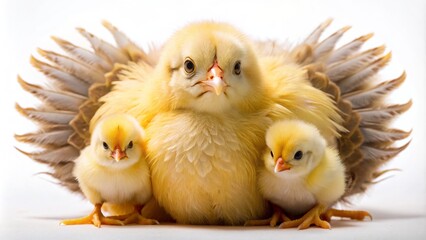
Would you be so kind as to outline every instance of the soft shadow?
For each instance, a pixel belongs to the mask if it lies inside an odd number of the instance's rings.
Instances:
[[[393,220],[425,218],[426,214],[421,212],[417,213],[409,212],[399,212],[387,210],[375,209],[364,209],[372,215],[373,219],[372,221],[382,221]],[[252,230],[256,231],[258,230],[275,229],[268,226],[252,226],[248,227],[240,226],[226,226],[214,225],[216,226],[208,225],[184,225],[173,223],[169,223],[165,222],[167,223],[162,223],[158,226],[173,227],[183,229],[190,228],[193,230],[199,229],[200,230],[211,229],[209,230],[217,229],[215,230],[230,231],[241,230],[248,231]],[[88,212],[77,215],[76,214],[65,216],[66,215],[58,216],[28,216],[25,218],[40,220],[59,221],[66,219],[79,218],[85,216]],[[332,228],[346,228],[357,227],[357,223],[361,221],[347,219],[337,218],[333,218],[331,222]],[[371,221],[368,217],[363,222],[367,223]]]
[[[411,219],[422,218],[426,217],[426,214],[421,212],[417,213],[409,212],[401,212],[404,210],[402,209],[398,212],[389,210],[373,209],[366,209],[372,216],[373,217],[373,221],[378,220],[387,220],[406,219]]]
[[[85,212],[85,213],[69,215],[68,216],[64,215],[58,216],[54,215],[46,216],[27,216],[26,218],[30,219],[39,220],[52,220],[61,221],[65,219],[69,219],[80,218],[85,216],[89,214],[91,212]]]

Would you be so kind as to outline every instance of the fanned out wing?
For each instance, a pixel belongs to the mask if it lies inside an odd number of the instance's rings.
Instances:
[[[132,42],[122,33],[109,23],[104,21],[103,25],[111,32],[116,42],[116,46],[102,40],[83,29],[77,28],[78,32],[91,43],[92,50],[82,48],[62,39],[55,37],[51,38],[64,50],[64,54],[38,49],[39,54],[47,60],[43,61],[31,56],[31,64],[47,77],[46,85],[36,85],[26,82],[18,76],[18,82],[24,90],[32,94],[41,100],[41,104],[34,108],[24,108],[17,104],[16,109],[26,117],[37,124],[40,128],[35,132],[15,136],[18,141],[38,147],[41,150],[34,152],[25,152],[19,149],[18,150],[36,161],[50,166],[52,170],[49,174],[55,178],[63,185],[72,191],[80,191],[78,184],[72,174],[75,158],[79,156],[80,150],[87,146],[90,140],[89,122],[101,104],[98,99],[110,91],[112,82],[118,80],[117,75],[121,68],[120,64],[127,64],[132,61],[154,66],[157,60],[157,55],[155,50],[146,53]]]
[[[363,44],[372,37],[372,33],[362,36],[336,49],[336,44],[340,38],[350,27],[344,27],[321,41],[319,40],[323,32],[332,21],[328,20],[317,28],[300,44],[290,52],[296,62],[307,69],[310,81],[314,86],[331,95],[336,102],[344,122],[343,126],[349,131],[341,133],[341,137],[337,139],[339,152],[347,171],[347,188],[344,198],[355,194],[364,192],[377,176],[384,172],[379,168],[406,148],[410,142],[396,148],[394,143],[407,138],[412,133],[391,128],[390,123],[394,118],[408,110],[412,104],[411,100],[403,104],[389,104],[383,99],[403,83],[406,77],[405,72],[400,76],[392,80],[384,81],[378,80],[377,73],[391,60],[391,54],[386,52],[383,46],[366,50],[360,51]]]

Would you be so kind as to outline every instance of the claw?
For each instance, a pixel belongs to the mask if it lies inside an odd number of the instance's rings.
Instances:
[[[325,211],[325,207],[321,205],[317,205],[313,208],[303,216],[301,218],[290,221],[286,221],[279,225],[279,228],[291,228],[298,227],[299,230],[307,229],[308,228],[312,225],[318,226],[318,227],[326,229],[331,229],[331,228],[330,224],[326,221],[325,221],[320,218],[321,214]]]
[[[96,204],[94,210],[87,216],[80,218],[72,219],[68,219],[61,221],[60,225],[73,225],[88,224],[92,224],[97,227],[101,227],[102,224],[107,225],[123,225],[125,224],[121,221],[117,219],[113,219],[108,217],[105,217],[101,211],[102,204]]]
[[[281,208],[275,205],[273,205],[274,211],[273,215],[270,218],[257,220],[249,220],[245,222],[244,226],[264,226],[269,225],[272,227],[274,227],[278,225],[278,222],[282,222],[289,221],[291,220],[282,212]]]
[[[114,216],[108,217],[111,219],[119,220],[123,222],[124,225],[132,224],[147,225],[158,225],[159,223],[158,221],[153,219],[149,219],[144,217],[140,214],[141,211],[143,206],[137,205],[132,213],[126,215]]]
[[[350,210],[340,210],[332,208],[331,208],[321,215],[321,218],[329,222],[333,216],[338,217],[345,218],[349,218],[355,220],[362,221],[366,218],[368,217],[371,221],[373,219],[370,213],[366,211]]]

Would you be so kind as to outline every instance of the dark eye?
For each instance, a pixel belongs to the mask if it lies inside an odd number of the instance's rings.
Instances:
[[[240,75],[241,71],[241,62],[239,61],[237,61],[234,66],[234,71],[233,69],[234,74],[239,75]]]
[[[195,70],[195,65],[193,61],[191,60],[193,59],[187,58],[186,59],[184,63],[184,66],[185,72],[189,74],[194,72]]]
[[[270,153],[272,158],[274,158],[274,155],[272,150]]]
[[[109,148],[108,144],[105,142],[101,143],[103,144],[103,148],[106,150],[110,149]]]
[[[301,151],[297,151],[294,156],[295,161],[296,160],[299,160],[303,158],[303,152]]]
[[[129,149],[133,148],[133,141],[130,141],[127,147]]]

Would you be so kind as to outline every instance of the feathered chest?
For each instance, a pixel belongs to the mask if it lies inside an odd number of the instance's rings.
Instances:
[[[307,189],[305,181],[303,178],[293,177],[295,178],[285,178],[285,179],[278,177],[267,170],[263,169],[259,176],[259,186],[263,195],[269,200],[273,203],[279,206],[283,209],[288,213],[296,216],[302,214],[306,212],[314,206],[316,202],[315,196]]]
[[[263,117],[244,117],[238,118],[232,117],[226,118],[200,114],[189,112],[183,112],[179,113],[168,113],[157,116],[147,128],[148,144],[148,150],[154,165],[156,161],[161,161],[170,163],[171,171],[191,173],[204,177],[214,170],[233,172],[239,163],[253,165],[256,160],[258,154],[258,150],[264,143],[264,132],[267,125],[267,119]]]

